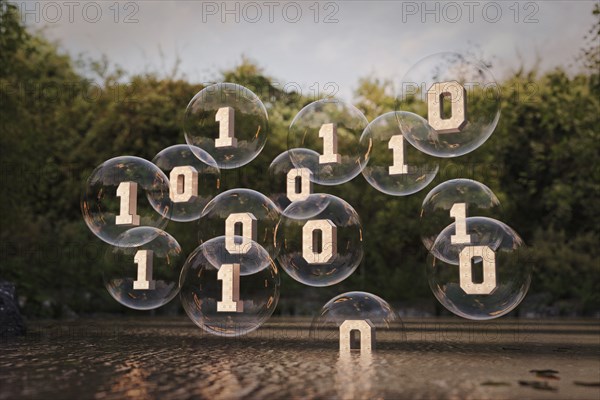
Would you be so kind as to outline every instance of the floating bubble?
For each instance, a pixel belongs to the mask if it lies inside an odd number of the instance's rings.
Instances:
[[[276,266],[265,249],[256,242],[241,236],[221,236],[205,242],[193,251],[185,263],[180,276],[180,296],[184,309],[193,322],[204,330],[214,335],[232,337],[246,334],[258,328],[271,316],[278,303],[280,288],[280,276]]]
[[[355,210],[345,201],[335,196],[327,194],[313,194],[305,200],[293,202],[283,212],[276,230],[276,242],[279,252],[278,261],[283,269],[294,279],[309,286],[329,286],[340,282],[352,274],[363,258],[362,230],[360,219]]]
[[[116,245],[119,235],[132,228],[139,226],[147,226],[164,229],[172,212],[172,203],[169,196],[169,181],[165,174],[156,166],[147,160],[138,157],[122,156],[106,161],[96,168],[86,182],[80,204],[84,219],[89,229],[102,240],[112,245]],[[131,246],[143,244],[138,242],[126,243],[122,237],[119,241],[120,246]],[[153,237],[137,236],[130,237],[137,240],[149,240]]]
[[[268,197],[254,190],[238,188],[221,193],[207,204],[198,223],[198,240],[200,244],[216,237],[239,235],[255,241],[266,249],[271,257],[276,259],[277,251],[274,242],[275,227],[279,221],[279,211],[277,207]]]
[[[410,130],[401,125],[407,141],[421,151],[436,157],[454,157],[466,154],[481,146],[492,134],[500,118],[500,98],[499,87],[489,69],[479,61],[472,60],[458,53],[444,52],[424,58],[412,67],[402,79],[402,92],[398,103],[399,109],[412,109],[426,115],[429,129]]]
[[[385,300],[371,293],[355,291],[338,295],[325,304],[312,322],[310,330],[310,336],[312,340],[327,342],[337,346],[339,342],[340,327],[346,320],[368,320],[374,329],[376,347],[383,348],[393,343],[406,340],[406,333],[402,321],[397,314]],[[357,348],[359,343],[351,343],[351,348]]]
[[[294,201],[302,200],[312,194],[312,173],[310,168],[296,168],[292,162],[290,153],[304,165],[318,165],[319,154],[312,150],[304,149],[299,149],[291,149],[282,153],[275,158],[270,165],[268,170],[270,183],[270,198],[282,211]]]
[[[184,222],[192,221],[199,218],[203,209],[210,200],[218,194],[220,185],[220,172],[216,162],[205,150],[195,147],[192,153],[189,145],[174,145],[163,150],[154,157],[153,162],[169,177],[170,185],[170,197],[173,202],[173,210],[170,217],[173,221]]]
[[[435,177],[439,168],[437,162],[431,157],[422,153],[405,140],[400,126],[404,126],[404,131],[413,130],[427,130],[427,121],[414,113],[400,111],[383,114],[371,122],[364,131],[360,139],[370,150],[367,164],[362,171],[363,176],[373,187],[382,192],[390,195],[401,196],[409,195],[418,192],[428,185]]]
[[[117,246],[110,247],[106,253],[103,274],[104,284],[111,296],[121,304],[132,309],[145,310],[155,309],[167,303],[176,296],[179,290],[178,279],[184,260],[181,247],[175,239],[167,233],[156,228],[150,227],[135,227],[121,234],[117,241]],[[138,243],[143,242],[149,237],[153,238],[141,245],[124,247],[118,245],[124,243]]]
[[[493,319],[506,314],[515,308],[526,295],[531,281],[532,267],[525,252],[525,245],[517,233],[505,223],[489,218],[471,217],[466,219],[467,231],[470,239],[457,244],[452,242],[452,236],[456,234],[456,223],[452,224],[442,231],[436,240],[427,262],[427,271],[429,284],[435,296],[442,305],[455,314],[465,318],[477,320]],[[434,256],[433,254],[442,254],[446,261]]]
[[[336,99],[326,99],[314,102],[303,108],[295,117],[290,126],[288,136],[288,149],[303,148],[315,151],[319,154],[318,163],[314,163],[312,158],[296,157],[294,152],[290,153],[292,163],[298,168],[307,168],[311,171],[313,182],[324,185],[335,185],[350,181],[359,174],[366,163],[368,158],[368,148],[365,144],[360,142],[360,136],[366,127],[368,122],[363,113],[353,106]]]
[[[470,216],[500,217],[502,213],[499,200],[487,186],[477,181],[466,179],[454,179],[442,183],[431,190],[424,199],[421,210],[421,239],[426,248],[431,251],[434,242],[439,233],[454,221],[461,221]]]
[[[240,85],[231,83],[218,83],[205,88],[195,95],[187,106],[184,118],[185,139],[188,144],[199,147],[209,153],[217,161],[219,168],[230,169],[240,167],[252,161],[262,150],[266,142],[268,131],[268,118],[266,108],[257,96],[250,90]]]

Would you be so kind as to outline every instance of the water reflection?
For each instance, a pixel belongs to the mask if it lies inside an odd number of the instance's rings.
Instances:
[[[373,377],[374,373],[373,360],[374,356],[370,353],[355,352],[357,353],[340,353],[336,366],[335,383],[337,393],[341,399],[348,399],[371,398],[376,395],[373,385]]]

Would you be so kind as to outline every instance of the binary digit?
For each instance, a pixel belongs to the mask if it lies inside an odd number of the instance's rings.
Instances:
[[[293,168],[287,173],[286,193],[289,200],[293,202],[296,201],[301,201],[307,199],[312,193],[312,184],[311,180],[312,172],[307,168]]]
[[[219,270],[217,276],[218,280],[222,280],[222,301],[217,301],[217,312],[243,312],[243,302],[239,300],[240,294],[240,290],[239,286],[240,282],[240,264],[223,264]]]
[[[479,295],[487,295],[492,293],[496,287],[496,271],[495,254],[491,248],[487,246],[467,246],[460,252],[459,261],[460,287],[464,290],[466,294]],[[473,266],[472,262],[474,258],[480,259],[483,264],[483,281],[480,283],[473,283],[472,270]]]
[[[349,352],[352,350],[359,350],[362,352],[371,353],[376,348],[376,329],[372,322],[368,319],[364,320],[346,320],[339,326],[339,349],[341,353]]]
[[[455,203],[450,210],[450,216],[455,219],[455,235],[451,235],[451,244],[467,244],[471,243],[471,235],[467,234],[466,222],[466,218],[467,208],[466,203]]]
[[[219,123],[219,136],[215,142],[215,148],[233,147],[237,147],[237,140],[234,135],[235,131],[235,127],[234,120],[235,110],[231,107],[223,107],[218,109],[215,117],[215,121]]]
[[[427,95],[428,113],[428,121],[430,126],[439,133],[459,133],[466,125],[466,117],[467,101],[465,88],[459,83],[454,80],[449,82],[434,83],[428,91]],[[449,101],[451,105],[451,116],[444,116],[444,102]]]
[[[242,254],[246,253],[250,250],[251,246],[247,243],[237,241],[235,236],[239,236],[256,241],[257,237],[257,218],[251,213],[231,213],[225,221],[225,248],[232,254]]]
[[[393,135],[388,144],[389,149],[393,150],[393,165],[389,167],[389,175],[408,174],[408,165],[404,164],[405,152],[404,140],[403,135]]]
[[[302,239],[302,254],[304,259],[311,264],[322,264],[330,262],[337,253],[337,227],[331,220],[311,220],[306,223],[303,228]]]
[[[176,203],[185,202],[195,199],[198,195],[198,172],[193,166],[177,166],[172,169],[169,177],[170,187],[170,197],[172,201]]]
[[[117,197],[120,197],[120,213],[116,216],[115,225],[140,225],[140,217],[137,213],[137,182],[121,182],[118,187],[116,193]]]
[[[329,123],[322,125],[319,131],[319,137],[323,139],[323,154],[319,156],[319,164],[340,163],[341,161],[341,156],[337,154],[338,148],[337,125],[333,123]]]
[[[134,263],[138,265],[137,272],[137,279],[133,283],[133,290],[155,290],[155,282],[153,279],[153,250],[138,250],[134,257]]]

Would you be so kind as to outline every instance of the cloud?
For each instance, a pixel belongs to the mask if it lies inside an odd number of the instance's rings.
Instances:
[[[574,60],[586,31],[592,26],[592,1],[512,2],[413,2],[402,1],[262,2],[151,1],[123,2],[76,2],[77,7],[68,6],[66,2],[16,2],[25,13],[24,20],[33,27],[47,26],[47,35],[61,42],[63,48],[74,54],[84,53],[93,57],[104,55],[131,73],[171,68],[178,56],[181,60],[181,71],[190,79],[204,81],[213,80],[220,70],[233,66],[243,54],[258,62],[270,74],[277,78],[300,83],[304,88],[321,87],[328,82],[338,83],[341,97],[351,98],[351,89],[360,78],[374,73],[397,80],[418,60],[428,55],[442,51],[471,51],[478,47],[484,56],[495,60],[496,76],[502,76],[503,72],[518,67],[522,61],[531,66],[539,55],[542,68],[566,67]],[[56,4],[61,11],[61,17],[57,18],[50,3]],[[94,12],[99,9],[101,16],[96,20]]]

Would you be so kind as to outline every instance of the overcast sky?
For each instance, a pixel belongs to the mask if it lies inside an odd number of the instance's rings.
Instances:
[[[146,71],[169,72],[178,56],[181,60],[180,70],[188,80],[202,82],[214,80],[220,70],[234,66],[244,55],[255,61],[282,85],[301,84],[303,92],[338,88],[340,97],[350,98],[360,77],[374,76],[399,80],[410,67],[425,56],[443,51],[474,52],[493,62],[493,71],[497,78],[522,64],[530,67],[538,58],[543,69],[570,65],[578,53],[584,36],[594,22],[591,12],[595,1],[427,1],[279,1],[120,1],[67,1],[12,2],[20,7],[23,19],[32,27],[46,27],[46,36],[59,41],[63,49],[73,54],[83,53],[94,58],[106,54],[109,59],[131,73]]]

